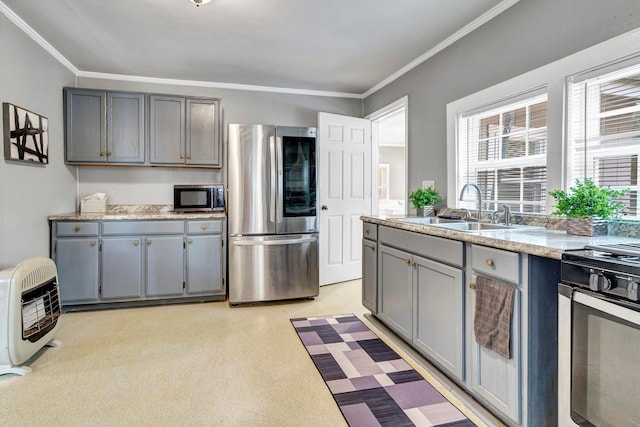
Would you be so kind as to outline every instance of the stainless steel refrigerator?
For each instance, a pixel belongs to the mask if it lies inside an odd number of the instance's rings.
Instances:
[[[268,125],[250,125],[230,124],[228,130],[227,165],[227,204],[229,243],[229,268],[228,275],[229,303],[233,305],[242,303],[316,297],[319,292],[318,257],[318,226],[316,192],[316,128],[288,127]]]

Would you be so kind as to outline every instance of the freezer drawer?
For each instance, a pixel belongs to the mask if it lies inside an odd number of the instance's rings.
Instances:
[[[229,237],[229,303],[236,304],[249,302],[268,301],[312,297],[318,296],[319,290],[318,258],[318,234],[309,234]]]

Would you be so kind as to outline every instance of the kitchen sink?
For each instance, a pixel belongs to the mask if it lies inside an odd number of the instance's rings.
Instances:
[[[440,224],[461,223],[465,222],[462,220],[449,219],[436,217],[407,217],[405,218],[397,218],[396,220],[401,222],[417,224],[424,225]]]
[[[445,228],[458,231],[464,231],[471,232],[475,231],[502,230],[513,229],[516,227],[510,226],[497,224],[474,222],[466,222],[462,221],[462,222],[434,224],[431,224],[435,227]]]
[[[506,230],[515,231],[523,231],[539,229],[544,229],[544,227],[524,225],[512,225],[496,224],[485,222],[479,222],[472,220],[461,220],[435,217],[407,217],[403,218],[397,218],[394,220],[401,222],[428,226],[464,232],[473,232],[496,231]]]

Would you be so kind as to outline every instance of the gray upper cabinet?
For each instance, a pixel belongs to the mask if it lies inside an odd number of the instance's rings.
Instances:
[[[79,89],[65,89],[65,139],[66,159],[67,163],[106,163],[106,93],[102,91]]]
[[[144,94],[111,92],[97,90],[65,88],[65,134],[66,162],[74,164],[103,164],[107,163],[122,164],[134,163],[140,164],[145,162],[145,105]]]
[[[219,100],[195,99],[187,99],[186,108],[186,118],[187,122],[186,131],[186,163],[196,165],[221,166],[221,158],[219,138],[220,131],[219,126]]]
[[[220,167],[221,163],[219,105],[219,99],[207,99],[152,95],[150,99],[150,162],[155,164]]]
[[[106,154],[107,162],[126,163],[144,163],[145,157],[145,98],[143,94],[131,93],[109,93],[107,95],[107,149]]]
[[[180,97],[156,96],[150,96],[150,163],[173,164],[184,164],[186,159],[185,136],[185,99]]]

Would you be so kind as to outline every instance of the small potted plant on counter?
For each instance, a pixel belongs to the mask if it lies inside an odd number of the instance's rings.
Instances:
[[[439,202],[442,200],[438,191],[434,188],[421,188],[409,193],[408,199],[416,209],[418,216],[432,216],[434,213],[434,204]]]
[[[567,219],[567,234],[589,236],[606,235],[608,231],[608,220],[619,216],[624,206],[623,204],[612,200],[623,196],[630,190],[615,190],[608,187],[601,187],[595,184],[592,179],[587,178],[582,181],[576,179],[576,185],[570,188],[570,194],[560,189],[548,193],[556,199],[556,208],[552,215],[564,215]]]

